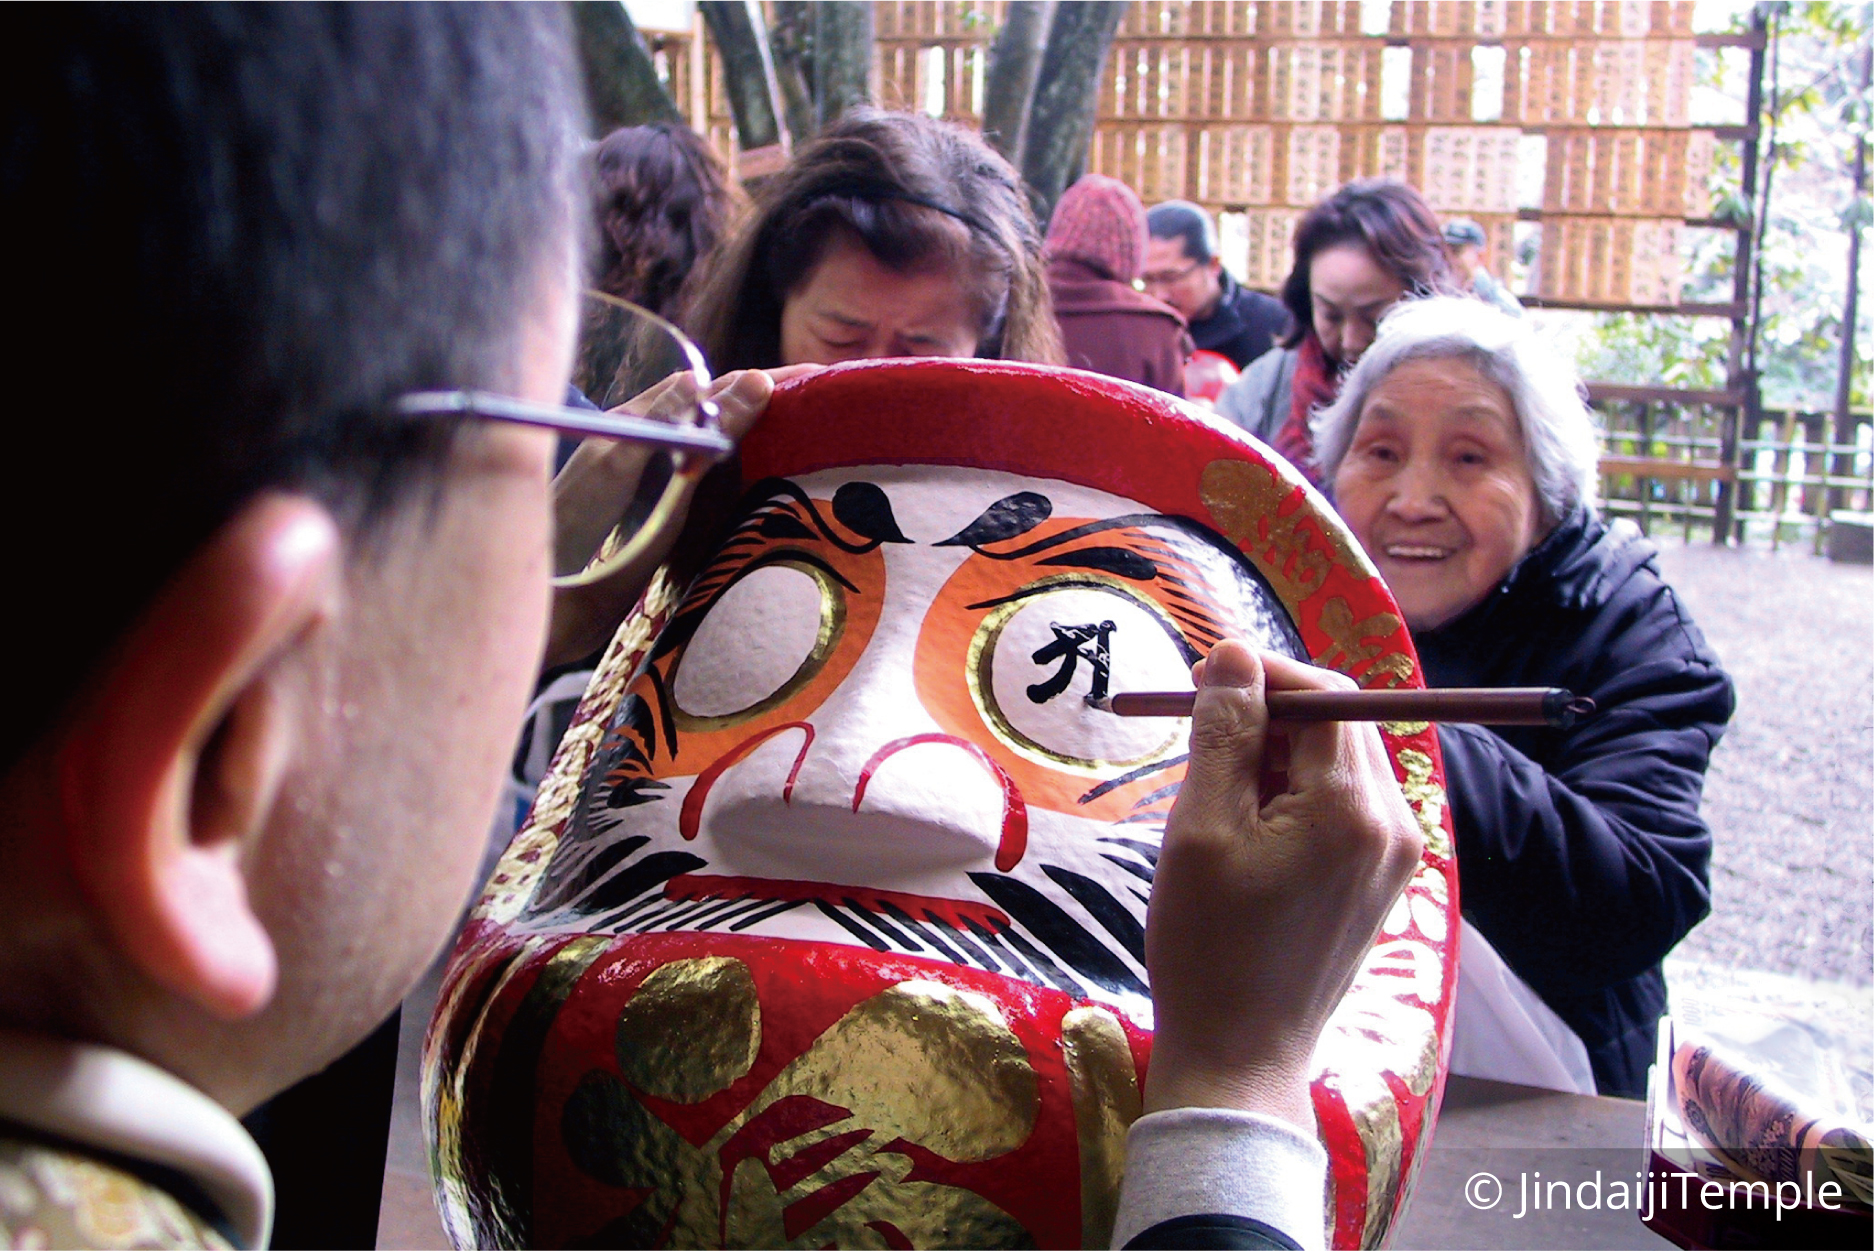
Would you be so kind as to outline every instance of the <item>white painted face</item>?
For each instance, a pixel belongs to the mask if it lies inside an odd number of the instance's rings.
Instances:
[[[711,931],[833,942],[950,961],[1121,1004],[1145,1022],[1144,914],[1163,823],[1184,772],[1187,727],[1182,720],[1119,718],[1089,706],[1088,695],[1189,688],[1189,665],[1224,636],[1301,657],[1296,631],[1270,589],[1232,547],[1205,527],[1093,489],[995,472],[922,466],[869,466],[761,484],[715,562],[699,577],[620,704],[570,824],[518,928],[535,932]]]

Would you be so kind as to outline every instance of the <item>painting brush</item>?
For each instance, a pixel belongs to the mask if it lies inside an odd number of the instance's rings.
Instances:
[[[1596,711],[1595,701],[1561,688],[1465,688],[1332,691],[1316,690],[1268,690],[1265,701],[1273,719],[1289,721],[1416,721],[1504,725],[1548,726],[1565,730]],[[1125,692],[1086,701],[1097,710],[1130,717],[1190,717],[1196,691],[1176,692]]]

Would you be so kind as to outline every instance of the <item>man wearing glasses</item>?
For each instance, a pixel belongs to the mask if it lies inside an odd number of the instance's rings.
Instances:
[[[1209,214],[1198,205],[1187,201],[1169,201],[1155,206],[1147,212],[1149,239],[1143,284],[1147,293],[1172,306],[1186,318],[1196,349],[1225,355],[1239,371],[1270,348],[1289,320],[1281,303],[1273,297],[1244,288],[1221,264],[1215,227]]]
[[[3,495],[18,642],[0,768],[0,1241],[21,1245],[260,1245],[267,1237],[272,1186],[263,1158],[234,1118],[343,1052],[384,1018],[443,944],[469,891],[505,761],[540,658],[549,604],[552,434],[571,363],[578,287],[579,84],[563,12],[548,6],[297,6],[88,6],[41,13],[0,93],[0,209],[11,229],[17,325],[8,342],[16,485]],[[1261,1186],[1139,1190],[1131,1229],[1196,1212],[1243,1245],[1283,1245],[1321,1230],[1271,1230],[1270,1194],[1321,1194],[1323,1158],[1307,1135],[1270,1129],[1307,1118],[1308,1048],[1419,852],[1399,790],[1354,767],[1317,815],[1329,850],[1236,846],[1232,811],[1255,791],[1263,740],[1261,667],[1241,648],[1213,667],[1181,835],[1170,830],[1159,883],[1178,917],[1150,934],[1168,992],[1161,1106],[1215,1110],[1171,1131],[1180,1177],[1256,1175]],[[738,381],[731,434],[766,401],[766,377]],[[1290,953],[1274,979],[1260,956]]]

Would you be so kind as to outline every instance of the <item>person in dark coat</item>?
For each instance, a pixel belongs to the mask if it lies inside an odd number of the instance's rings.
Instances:
[[[1115,178],[1087,174],[1065,191],[1051,219],[1044,250],[1050,290],[1069,365],[1150,386],[1176,396],[1185,397],[1184,369],[1191,347],[1183,317],[1170,306],[1137,290],[1133,284],[1141,273],[1147,234],[1144,206],[1130,187]]]
[[[1640,1097],[1667,997],[1660,961],[1707,912],[1711,835],[1699,811],[1704,772],[1735,706],[1730,678],[1658,568],[1655,550],[1629,522],[1606,523],[1596,515],[1596,438],[1572,372],[1514,319],[1475,299],[1444,297],[1405,301],[1385,318],[1377,338],[1313,428],[1335,501],[1396,595],[1431,686],[1558,686],[1595,699],[1598,711],[1569,729],[1442,725],[1439,731],[1460,867],[1462,913],[1472,932],[1463,943],[1454,1071],[1581,1090],[1585,1065],[1599,1093]],[[1469,973],[1504,992],[1495,1004],[1467,993]],[[1484,1039],[1469,1025],[1517,1023]]]
[[[1144,282],[1147,293],[1171,305],[1185,317],[1197,349],[1225,355],[1239,371],[1268,351],[1288,327],[1290,318],[1283,304],[1272,296],[1245,288],[1222,266],[1215,227],[1207,210],[1188,201],[1168,201],[1154,206],[1147,214],[1148,238]]]

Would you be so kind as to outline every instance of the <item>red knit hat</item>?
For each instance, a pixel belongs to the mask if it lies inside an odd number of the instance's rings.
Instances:
[[[1144,206],[1137,195],[1124,181],[1092,173],[1081,178],[1062,195],[1051,220],[1045,244],[1046,259],[1064,258],[1079,261],[1114,279],[1130,283],[1142,274],[1148,235]]]

